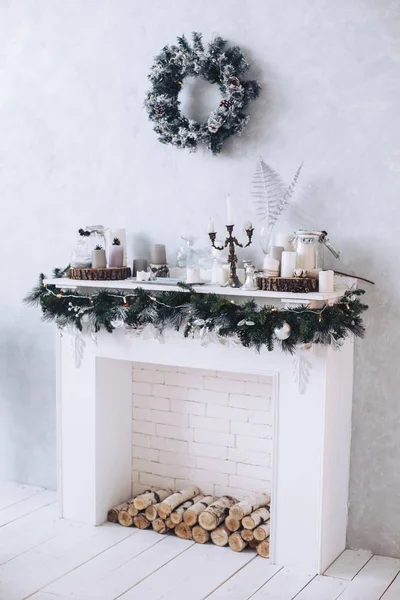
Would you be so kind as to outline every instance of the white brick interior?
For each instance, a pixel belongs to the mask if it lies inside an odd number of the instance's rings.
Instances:
[[[152,485],[179,489],[195,482],[205,493],[234,495],[240,498],[252,491],[270,489],[272,470],[272,432],[273,428],[272,397],[272,378],[255,375],[201,370],[140,363],[133,363],[132,481],[133,495]]]

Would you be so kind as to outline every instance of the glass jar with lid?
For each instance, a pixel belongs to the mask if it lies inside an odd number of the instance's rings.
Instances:
[[[339,258],[340,254],[332,245],[327,238],[327,231],[318,231],[298,230],[295,234],[295,238],[293,243],[296,253],[296,267],[305,270],[309,270],[313,269],[322,270],[324,269],[324,248],[327,247],[334,256],[335,258]]]

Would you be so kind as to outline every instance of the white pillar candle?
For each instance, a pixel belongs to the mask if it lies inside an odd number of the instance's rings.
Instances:
[[[275,259],[268,255],[264,258],[263,265],[263,271],[267,276],[271,276],[276,277],[279,275],[279,261]]]
[[[122,228],[117,228],[119,229],[112,229],[110,233],[111,240],[111,244],[112,244],[114,239],[118,238],[120,242],[120,244],[123,248],[123,266],[127,266],[127,257],[126,236],[126,230]]]
[[[218,284],[221,286],[226,286],[227,283],[230,275],[230,266],[228,265],[224,265],[221,267],[219,267],[218,272]]]
[[[319,293],[332,293],[334,290],[334,271],[330,270],[325,271],[319,271]]]
[[[210,220],[208,226],[208,233],[214,233],[216,232],[215,225],[213,220]]]
[[[226,225],[232,225],[234,224],[233,220],[233,216],[232,203],[230,195],[228,195],[226,200],[227,210],[227,221]]]
[[[296,267],[296,252],[292,251],[282,251],[281,268],[281,277],[288,278],[293,277],[293,273]]]
[[[246,231],[254,228],[253,227],[253,226],[251,221],[249,220],[245,222],[244,228]]]
[[[284,249],[284,251],[293,251],[293,247],[292,242],[294,236],[290,234],[282,233],[277,233],[275,239],[275,245],[278,246],[282,246]]]
[[[200,282],[200,268],[196,267],[188,267],[186,271],[186,283],[191,284],[201,283]]]

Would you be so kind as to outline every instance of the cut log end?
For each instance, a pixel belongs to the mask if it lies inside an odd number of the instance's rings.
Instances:
[[[144,514],[140,514],[133,518],[133,522],[135,526],[139,529],[146,529],[150,527],[151,523],[146,517]]]
[[[265,540],[263,541],[261,541],[257,546],[257,554],[264,558],[269,558],[269,541]]]
[[[237,517],[230,514],[226,517],[225,521],[225,525],[230,530],[228,531],[235,532],[240,529],[241,525],[241,521]]]
[[[118,514],[118,520],[119,524],[125,527],[131,527],[133,524],[133,519],[131,515],[129,514],[127,509],[121,509]]]
[[[220,546],[226,546],[228,543],[229,537],[231,533],[224,524],[222,525],[221,525],[211,532],[211,540],[215,545]]]
[[[207,543],[210,539],[210,534],[209,532],[198,525],[197,525],[193,527],[192,532],[192,536],[193,540],[197,543],[203,544]]]
[[[254,535],[253,530],[251,530],[243,529],[241,532],[242,539],[248,543],[254,539]]]
[[[240,533],[236,532],[231,534],[228,542],[231,549],[236,552],[241,552],[247,546],[247,542],[243,539]]]
[[[200,513],[199,518],[199,522],[200,526],[209,531],[215,530],[218,526],[224,522],[230,507],[231,507],[236,503],[236,499],[229,496],[224,496],[219,499],[208,506],[204,511]]]
[[[174,530],[176,535],[180,538],[182,539],[191,540],[192,538],[192,528],[183,522],[182,522],[177,525],[176,526]]]
[[[254,538],[259,541],[262,541],[268,538],[270,534],[270,526],[269,522],[268,522],[259,526],[253,530],[254,532]]]

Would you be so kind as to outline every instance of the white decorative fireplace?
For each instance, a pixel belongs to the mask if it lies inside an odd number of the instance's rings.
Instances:
[[[62,517],[97,525],[105,521],[108,508],[129,498],[132,491],[159,484],[178,486],[193,482],[209,491],[240,494],[258,486],[271,489],[271,562],[320,574],[345,548],[346,534],[353,374],[353,342],[349,339],[338,352],[329,347],[302,348],[295,358],[278,350],[255,352],[237,345],[202,344],[199,339],[185,339],[180,334],[168,333],[164,342],[126,335],[122,328],[111,334],[102,332],[94,340],[88,333],[78,336],[65,332],[57,335],[58,403],[58,463],[60,511]],[[257,301],[277,304],[289,301],[313,303],[336,300],[342,290],[330,295],[316,294],[304,295],[259,292]],[[63,280],[48,280],[59,287],[79,287],[82,283]],[[246,292],[219,289],[219,293],[248,296]],[[125,282],[122,289],[132,289],[136,284]],[[121,282],[106,286],[121,288]],[[93,282],[84,287],[101,287]]]

